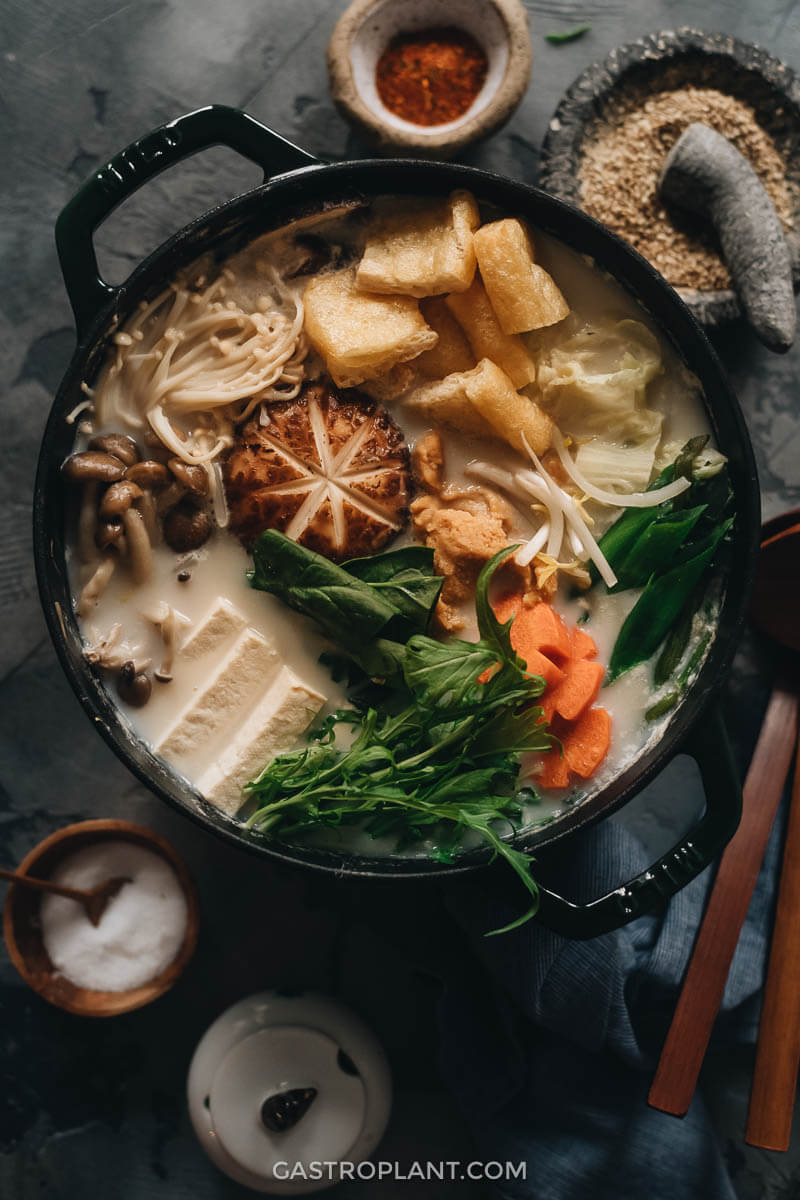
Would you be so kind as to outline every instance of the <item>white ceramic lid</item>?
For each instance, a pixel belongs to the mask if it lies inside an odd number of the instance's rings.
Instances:
[[[350,1009],[316,992],[290,997],[264,992],[242,1001],[226,1011],[209,1028],[196,1049],[189,1072],[188,1093],[190,1114],[195,1131],[211,1159],[228,1175],[255,1190],[280,1194],[300,1194],[318,1190],[338,1182],[333,1163],[359,1163],[370,1155],[382,1136],[388,1120],[391,1096],[390,1076],[384,1053],[371,1032]],[[296,1091],[309,1093],[314,1090],[300,1119],[281,1131],[270,1128],[263,1115],[265,1101]]]

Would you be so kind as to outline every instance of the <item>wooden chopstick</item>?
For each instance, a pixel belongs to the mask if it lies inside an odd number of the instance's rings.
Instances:
[[[789,818],[783,855],[779,892],[760,1027],[745,1139],[751,1145],[785,1152],[789,1147],[800,1057],[800,738],[798,740]]]
[[[690,1106],[707,1046],[722,999],[729,969],[751,898],[792,759],[798,718],[796,685],[788,674],[775,682],[743,790],[743,815],[738,831],[724,852],[647,1101],[651,1106],[676,1116],[684,1116]]]

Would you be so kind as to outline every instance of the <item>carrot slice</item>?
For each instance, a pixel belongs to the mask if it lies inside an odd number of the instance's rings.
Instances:
[[[534,784],[546,789],[567,787],[569,782],[569,766],[567,762],[566,755],[562,756],[560,748],[556,747],[541,755],[542,769],[533,779]]]
[[[594,639],[579,626],[575,626],[571,631],[571,647],[572,657],[576,659],[595,659],[598,653],[598,649]]]
[[[610,745],[611,725],[611,717],[603,707],[594,707],[585,712],[568,731],[561,735],[564,748],[564,757],[569,769],[583,778],[589,778],[606,756]]]
[[[551,606],[542,601],[531,608],[520,607],[511,630],[516,629],[521,644],[535,648],[557,662],[571,658],[571,649],[569,632],[562,619]]]
[[[518,591],[510,591],[500,594],[492,603],[492,607],[498,620],[502,623],[506,622],[511,618],[515,618],[522,606],[522,594]]]
[[[568,721],[574,721],[584,713],[595,701],[599,693],[605,673],[605,669],[602,664],[578,658],[565,664],[565,677],[553,694],[551,701],[556,712]]]
[[[519,646],[513,646],[525,660],[528,674],[542,676],[548,689],[554,689],[565,679],[565,671],[558,666],[538,650],[532,648],[523,654]],[[514,642],[512,625],[512,646]]]

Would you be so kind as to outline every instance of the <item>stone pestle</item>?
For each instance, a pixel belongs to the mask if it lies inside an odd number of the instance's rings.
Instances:
[[[660,194],[666,202],[710,219],[718,236],[722,253],[744,312],[759,339],[772,351],[786,352],[795,338],[796,314],[790,253],[781,224],[771,200],[751,165],[725,137],[699,122],[689,126],[667,156],[659,183]]]

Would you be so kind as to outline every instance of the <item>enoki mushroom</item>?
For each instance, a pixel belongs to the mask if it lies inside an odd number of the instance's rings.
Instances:
[[[212,468],[213,460],[233,442],[234,426],[247,418],[260,403],[294,398],[301,389],[308,346],[303,330],[303,305],[298,293],[287,286],[273,269],[268,274],[270,294],[260,296],[255,311],[248,311],[226,294],[237,278],[226,268],[208,287],[202,277],[192,284],[178,280],[148,304],[144,301],[135,315],[112,337],[117,352],[103,372],[95,389],[94,402],[100,423],[142,430],[148,423],[168,450],[187,463],[202,465],[207,471],[212,497],[216,498],[220,488],[219,474]]]

